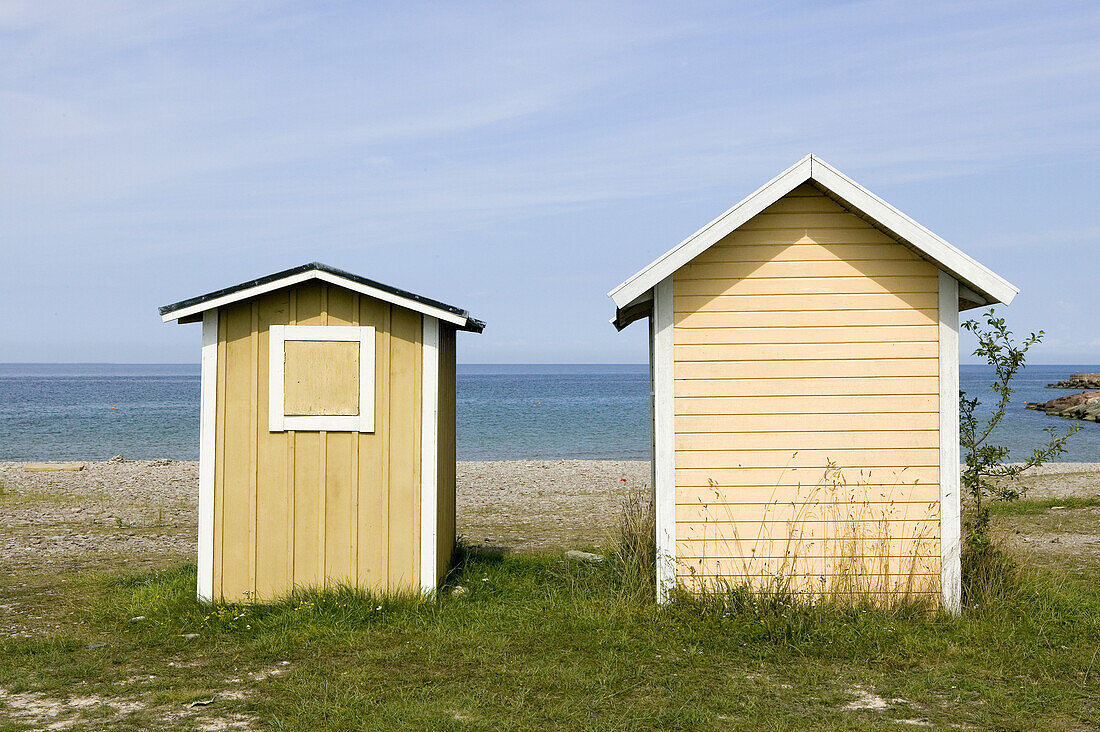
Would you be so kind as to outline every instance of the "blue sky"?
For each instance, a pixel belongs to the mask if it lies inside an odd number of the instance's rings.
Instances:
[[[1047,330],[1033,362],[1100,363],[1100,302],[1095,273],[1100,236],[1095,170],[1100,157],[1100,5],[1095,2],[850,3],[401,3],[51,2],[6,0],[0,12],[0,361],[185,362],[199,359],[199,327],[160,324],[155,307],[314,259],[468,308],[490,324],[484,335],[462,337],[458,353],[464,362],[640,362],[646,360],[645,327],[614,333],[606,291],[809,151],[814,152],[1021,287],[1007,314],[1016,331]]]

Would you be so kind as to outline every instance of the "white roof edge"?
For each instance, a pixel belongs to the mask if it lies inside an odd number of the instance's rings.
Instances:
[[[314,279],[325,281],[384,301],[389,302],[459,326],[467,325],[469,318],[411,299],[402,297],[393,293],[366,285],[323,270],[313,269],[253,287],[233,292],[226,295],[162,314],[162,322],[172,321],[208,310]]]
[[[919,251],[946,271],[990,301],[1009,304],[1019,291],[1016,287],[819,158],[810,153],[718,217],[668,251],[608,293],[619,309],[623,308],[714,244],[801,184],[812,180],[824,187]]]
[[[623,307],[654,286],[685,263],[734,230],[798,185],[809,178],[811,155],[807,155],[719,216],[669,250],[608,293],[618,307]],[[666,265],[673,260],[679,263],[670,268]],[[684,249],[689,249],[691,253],[684,258]],[[788,179],[796,181],[788,184]]]

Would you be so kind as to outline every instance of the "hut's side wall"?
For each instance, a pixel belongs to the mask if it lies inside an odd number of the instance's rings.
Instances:
[[[437,517],[437,579],[442,580],[450,566],[456,537],[456,334],[454,327],[441,323],[440,330],[439,355],[440,362],[439,366],[438,439],[437,443],[438,457],[437,484],[438,488]]]
[[[677,579],[688,587],[712,582],[780,586],[799,592],[939,592],[938,269],[809,185],[804,184],[679,270],[674,277],[674,368]]]
[[[293,588],[345,582],[380,591],[415,591],[419,589],[419,532],[422,339],[421,314],[334,286],[315,282],[292,287],[219,309],[218,373],[215,444],[213,599],[267,599],[286,594]],[[370,325],[375,327],[375,432],[268,432],[268,328],[275,325]]]

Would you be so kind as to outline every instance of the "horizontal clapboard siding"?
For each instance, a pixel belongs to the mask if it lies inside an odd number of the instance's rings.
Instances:
[[[676,483],[678,492],[685,487],[706,487],[715,484],[730,492],[740,486],[760,486],[765,485],[798,486],[816,485],[823,480],[824,468],[801,469],[782,466],[778,468],[682,468],[676,467]],[[919,482],[938,484],[938,467],[887,466],[865,467],[841,468],[840,473],[847,484],[890,485],[901,482]]]
[[[881,244],[896,244],[890,237],[876,229],[865,227],[848,229],[820,229],[813,232],[812,239],[804,230],[800,233],[797,229],[784,229],[748,231],[742,230],[735,233],[742,248],[722,247],[709,256],[708,262],[834,261],[839,260],[849,261],[920,260],[918,256],[904,247],[883,251]]]
[[[776,570],[796,575],[795,585],[822,590],[821,578],[846,577],[853,568],[883,580],[861,590],[873,592],[919,580],[920,592],[938,592],[939,556],[938,269],[811,186],[803,185],[680,269],[674,276],[674,331],[675,455],[678,576],[684,583],[774,577]]]
[[[938,347],[937,342],[838,342],[805,344],[793,343],[750,344],[727,344],[717,343],[705,344],[675,345],[675,353],[677,360],[688,362],[720,361],[725,362],[748,361],[756,362],[774,360],[783,361],[816,360],[862,360],[937,359]]]
[[[794,451],[784,450],[677,450],[676,465],[684,469],[699,468],[771,467],[782,468],[825,469],[829,461],[839,464],[857,464],[861,467],[877,467],[898,465],[935,467],[939,462],[938,447],[909,449],[876,447],[860,449],[821,449]]]
[[[684,530],[678,536],[679,540],[726,538],[726,539],[765,536],[762,532],[775,532],[769,538],[785,538],[792,532],[810,533],[816,526],[852,522],[872,522],[889,521],[897,523],[889,534],[891,538],[915,535],[925,536],[928,528],[919,524],[940,517],[936,502],[923,501],[889,504],[816,503],[809,505],[794,503],[764,504],[700,504],[693,506],[678,504],[677,515],[678,527]],[[868,532],[867,539],[880,537],[878,532]],[[797,522],[797,527],[788,526],[789,522]]]
[[[844,326],[864,326],[883,327],[883,323],[889,326],[929,325],[937,326],[938,309],[934,307],[925,309],[913,308],[878,310],[870,308],[859,310],[846,310],[829,313],[828,319],[824,321],[820,312],[799,310],[787,311],[756,311],[739,313],[732,325],[728,312],[682,312],[674,314],[674,326],[679,329],[691,329],[762,328],[779,330],[796,327],[807,327],[822,328]]]
[[[765,432],[804,432],[812,439],[822,432],[848,432],[855,433],[867,431],[886,432],[894,430],[938,430],[939,422],[937,413],[932,411],[921,413],[847,413],[843,412],[822,414],[798,415],[765,414],[753,415],[679,415],[675,419],[677,434],[696,432],[729,432],[742,433]]]
[[[872,278],[862,274],[838,277],[800,276],[763,278],[752,274],[744,279],[716,278],[684,280],[678,291],[684,295],[711,298],[744,295],[774,295],[778,284],[783,288],[784,294],[809,295],[835,294],[847,297],[858,294],[884,294],[927,293],[929,286],[938,285],[937,276],[884,276]],[[772,282],[775,278],[785,280],[781,283]]]
[[[879,260],[874,259],[855,261],[835,259],[817,261],[712,262],[705,265],[687,264],[679,272],[684,278],[704,282],[714,281],[728,285],[745,278],[763,279],[780,278],[807,278],[815,280],[879,277],[903,277],[924,278],[928,276],[927,263],[922,260],[911,259]]]
[[[741,361],[713,362],[701,361],[677,362],[674,368],[674,379],[768,378],[863,377],[908,376],[938,376],[938,359],[932,358],[881,358],[877,359],[794,360],[774,359],[763,359],[756,361]]]
[[[724,312],[732,315],[740,312],[773,311],[822,311],[823,320],[826,312],[835,311],[873,309],[938,309],[938,292],[870,293],[839,294],[825,292],[813,294],[797,293],[787,295],[783,281],[776,281],[777,294],[747,294],[711,296],[686,294],[682,296],[677,295],[674,313],[691,312]]]
[[[778,327],[682,328],[679,341],[681,346],[717,344],[813,344],[854,343],[937,342],[939,329],[933,324],[910,324],[912,325],[859,327],[830,325],[811,327]]]
[[[805,432],[792,433],[756,432],[752,433],[722,432],[685,433],[676,435],[676,449],[689,451],[708,450],[734,451],[739,450],[783,450],[787,451],[872,449],[877,448],[938,448],[938,430],[899,430],[884,433],[863,431],[857,432],[831,432],[815,434],[809,437]]]
[[[904,559],[892,565],[883,566],[876,556],[852,556],[846,553],[838,555],[831,553],[825,557],[797,556],[792,558],[776,557],[759,557],[751,559],[728,557],[690,557],[682,560],[685,571],[705,576],[744,576],[770,579],[778,575],[800,575],[811,579],[815,576],[826,576],[839,560],[850,559],[861,581],[876,577],[901,581],[911,573],[917,577],[919,586],[927,585],[933,576],[938,579],[940,561],[938,555],[938,546],[934,544],[926,551],[933,552],[917,555],[909,553],[906,547],[893,547]]]
[[[696,516],[696,520],[712,519],[728,515],[725,506],[798,504],[817,503],[839,504],[848,502],[852,504],[913,502],[920,503],[935,503],[939,497],[939,485],[908,481],[901,482],[871,484],[859,483],[856,490],[830,497],[823,485],[798,485],[760,486],[740,485],[734,488],[690,487],[681,487],[677,494],[677,505],[684,507],[684,517]]]
[[[747,384],[745,379],[683,379],[674,382],[675,395],[685,397],[759,396],[762,391],[774,396],[794,396],[799,397],[862,394],[902,394],[925,395],[937,393],[938,383],[937,377],[921,377],[837,378],[759,379]]]
[[[834,413],[855,410],[878,413],[917,412],[935,411],[937,407],[937,397],[929,395],[865,395],[855,394],[846,396],[789,397],[760,395],[751,397],[677,397],[675,407],[677,415],[706,414],[734,415],[779,414],[798,415],[805,414]]]
[[[939,574],[917,575],[907,574],[883,576],[866,574],[857,575],[864,578],[850,592],[843,589],[848,583],[833,580],[832,587],[840,587],[828,593],[833,596],[846,596],[857,595],[872,602],[881,597],[886,604],[901,594],[909,597],[926,599],[934,603],[940,592],[940,579]],[[753,584],[778,590],[794,598],[804,598],[813,602],[822,596],[821,575],[807,574],[782,574],[778,572],[753,577]],[[683,565],[678,581],[685,591],[697,593],[704,592],[723,592],[746,583],[727,565],[707,570],[714,572],[721,570],[722,574],[705,574]]]

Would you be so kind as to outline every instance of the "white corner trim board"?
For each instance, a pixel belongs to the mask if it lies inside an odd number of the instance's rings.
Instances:
[[[943,606],[950,612],[955,613],[961,611],[961,518],[959,424],[958,281],[950,273],[939,271],[939,359],[940,525],[941,582]]]
[[[730,209],[678,244],[608,293],[620,310],[634,304],[658,283],[800,185],[811,181],[826,189],[856,210],[907,243],[991,302],[1010,303],[1018,291],[1016,287],[848,177],[815,156],[807,155]]]
[[[294,431],[374,432],[375,354],[375,328],[371,326],[325,326],[271,325],[269,331],[269,432]],[[286,415],[284,387],[285,361],[285,343],[289,340],[355,342],[359,343],[359,392],[358,415]]]
[[[673,297],[673,281],[670,275],[654,287],[654,306],[652,315],[654,402],[654,478],[656,549],[656,582],[658,602],[665,602],[676,583],[676,536],[674,422],[674,380]]]
[[[218,363],[218,308],[203,312],[200,389],[200,445],[197,560],[197,598],[203,602],[211,602],[213,595],[213,547],[216,417],[217,373]]]
[[[437,560],[438,448],[437,441],[439,390],[439,323],[437,319],[424,316],[423,321],[422,360],[422,417],[421,456],[420,525],[420,578],[421,590],[425,595],[434,593],[437,586]]]

